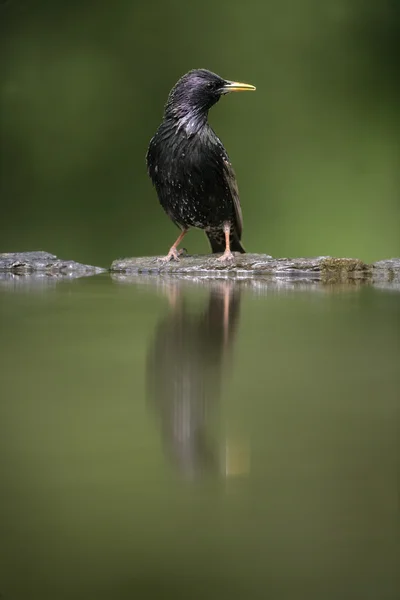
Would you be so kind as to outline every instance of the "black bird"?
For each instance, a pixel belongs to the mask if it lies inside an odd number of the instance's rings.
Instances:
[[[179,80],[169,94],[162,122],[150,143],[147,155],[148,172],[157,191],[160,203],[173,222],[181,229],[181,233],[163,260],[179,259],[178,246],[190,227],[204,229],[209,240],[213,253],[224,252],[220,259],[224,261],[233,259],[232,251],[245,252],[241,244],[242,224],[242,214],[235,174],[224,146],[208,123],[208,111],[223,95],[232,91],[256,90],[254,86],[243,83],[228,81],[205,69],[197,69],[189,72]]]

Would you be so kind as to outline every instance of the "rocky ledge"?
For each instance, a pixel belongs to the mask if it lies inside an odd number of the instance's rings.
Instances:
[[[239,279],[258,278],[280,280],[294,280],[340,282],[351,280],[369,281],[382,285],[386,283],[400,285],[400,258],[389,259],[367,264],[358,259],[348,258],[319,257],[307,258],[274,258],[265,254],[237,254],[231,263],[221,263],[215,255],[186,255],[181,257],[179,261],[163,262],[160,257],[125,258],[114,261],[109,269],[82,264],[71,260],[63,260],[48,252],[34,251],[35,252],[0,253],[0,278],[15,276],[29,276],[39,278],[71,279],[77,277],[88,276],[109,271],[114,274],[129,275],[130,278],[139,275],[166,275],[216,279],[229,277]]]
[[[5,273],[18,275],[39,274],[51,276],[70,278],[100,273],[106,271],[103,268],[86,265],[70,260],[63,260],[58,258],[54,255],[43,251],[34,251],[30,252],[0,253],[0,274]]]
[[[123,273],[131,275],[140,274],[146,274],[191,275],[207,277],[224,277],[229,276],[239,278],[255,277],[259,276],[273,278],[295,278],[314,279],[328,281],[343,281],[351,279],[375,279],[384,282],[400,281],[400,259],[383,260],[372,264],[367,264],[358,259],[348,258],[319,257],[307,258],[274,258],[265,254],[249,254],[237,254],[234,261],[230,263],[221,263],[215,256],[205,255],[182,256],[180,260],[163,263],[159,257],[127,258],[114,261],[110,269],[112,273]]]

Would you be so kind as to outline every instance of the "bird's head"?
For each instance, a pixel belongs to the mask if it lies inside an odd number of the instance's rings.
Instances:
[[[233,91],[248,91],[257,89],[252,85],[226,80],[215,74],[205,69],[196,69],[189,72],[180,78],[169,94],[168,100],[165,109],[165,116],[171,118],[187,120],[193,117],[207,117],[208,110],[219,100],[221,96]]]

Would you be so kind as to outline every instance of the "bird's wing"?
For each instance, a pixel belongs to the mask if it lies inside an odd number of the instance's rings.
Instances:
[[[233,202],[234,208],[236,230],[240,241],[243,227],[243,220],[238,187],[234,170],[228,158],[224,156],[223,161],[224,166],[223,171],[224,178],[227,184],[231,194]]]

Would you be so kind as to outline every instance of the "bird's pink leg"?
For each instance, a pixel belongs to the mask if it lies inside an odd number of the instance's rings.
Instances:
[[[161,258],[160,260],[163,262],[168,262],[171,260],[179,261],[179,253],[177,249],[177,248],[186,234],[188,230],[184,229],[180,234],[176,241],[175,242],[171,247],[167,255],[167,256]]]
[[[224,252],[222,256],[217,259],[218,260],[222,262],[230,262],[234,260],[234,256],[230,250],[230,224],[228,223],[224,223],[224,230],[226,247]]]

